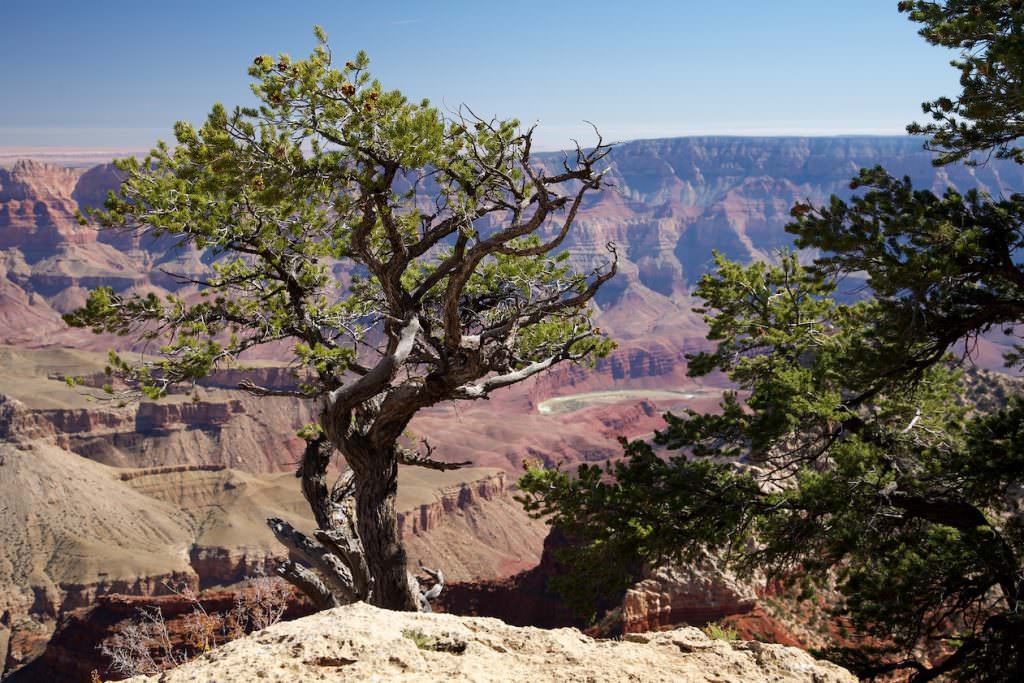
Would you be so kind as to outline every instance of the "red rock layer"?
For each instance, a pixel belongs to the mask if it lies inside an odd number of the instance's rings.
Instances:
[[[56,680],[71,683],[89,683],[92,671],[97,671],[104,680],[119,680],[118,676],[109,670],[110,661],[97,650],[102,642],[139,617],[138,612],[141,608],[159,608],[167,624],[171,643],[175,649],[186,646],[186,619],[196,608],[195,603],[179,595],[166,595],[155,597],[144,597],[121,595],[101,596],[91,607],[74,611],[65,617],[41,656],[16,674],[12,680],[23,682]],[[226,614],[232,610],[240,591],[219,590],[200,593],[197,601],[208,614]],[[311,606],[292,592],[284,618],[293,619],[312,613]],[[252,590],[242,590],[243,595]]]
[[[494,475],[441,490],[437,499],[433,502],[421,505],[415,509],[397,514],[398,520],[397,525],[403,537],[427,533],[441,525],[444,519],[461,509],[500,497],[509,495],[506,476],[503,472]]]

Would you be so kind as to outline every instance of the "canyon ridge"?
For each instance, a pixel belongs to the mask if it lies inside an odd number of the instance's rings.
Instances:
[[[210,264],[208,255],[141,233],[104,231],[79,224],[76,213],[98,205],[118,184],[118,172],[110,163],[84,168],[0,156],[0,243],[0,672],[12,673],[45,656],[57,623],[96,607],[103,595],[166,595],[174,585],[202,589],[230,586],[271,568],[285,553],[262,522],[271,515],[304,529],[313,527],[293,473],[304,446],[295,431],[311,420],[311,407],[293,399],[252,397],[236,388],[243,377],[272,388],[294,381],[273,352],[216,372],[193,394],[123,405],[99,398],[106,350],[124,341],[67,328],[60,316],[83,305],[88,289],[103,284],[120,293],[197,294],[186,278],[201,274]],[[691,290],[717,251],[735,260],[769,259],[792,241],[784,229],[795,201],[826,202],[831,194],[848,197],[850,179],[859,168],[880,165],[933,191],[977,187],[997,197],[1024,186],[1024,167],[1007,163],[934,168],[919,139],[899,137],[772,138],[712,137],[637,141],[620,144],[610,156],[612,187],[588,201],[564,246],[582,269],[599,264],[610,241],[618,246],[621,273],[597,297],[599,323],[620,345],[593,368],[563,367],[485,402],[441,406],[422,412],[412,424],[414,435],[428,437],[440,459],[473,462],[473,467],[446,473],[403,470],[400,476],[400,523],[413,561],[443,567],[453,585],[448,608],[517,620],[514,609],[544,612],[543,558],[547,526],[527,516],[513,498],[515,481],[527,458],[551,464],[605,461],[621,452],[617,437],[644,437],[662,425],[662,412],[686,406],[712,408],[725,385],[719,377],[696,381],[686,376],[686,354],[707,347]],[[761,615],[763,587],[741,585],[711,570],[685,568],[653,573],[623,598],[623,631],[633,633],[737,615]],[[1001,339],[980,341],[976,358],[982,366],[999,366]],[[792,628],[780,640],[807,645]],[[559,154],[544,154],[544,163],[558,164]],[[68,386],[67,375],[84,379],[80,386]]]

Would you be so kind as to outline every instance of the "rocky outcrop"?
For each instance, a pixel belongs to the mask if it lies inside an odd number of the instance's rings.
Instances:
[[[757,597],[752,582],[742,580],[718,566],[716,562],[707,558],[700,562],[688,566],[668,565],[647,571],[644,578],[625,592],[620,611],[622,632],[631,633],[660,630],[683,624],[700,626],[729,616],[748,613],[757,605]]]
[[[474,481],[460,483],[438,491],[436,499],[429,503],[424,503],[413,509],[397,514],[397,525],[403,537],[408,538],[414,535],[427,533],[435,529],[458,510],[464,510],[483,501],[490,501],[496,498],[509,495],[506,473],[498,472]]]
[[[156,431],[165,431],[196,426],[214,428],[227,424],[235,414],[245,412],[240,399],[229,399],[221,401],[197,401],[173,403],[165,402],[144,402],[139,404],[135,417],[135,432],[146,434]]]
[[[16,248],[32,260],[52,251],[55,244],[68,242],[81,244],[95,238],[95,231],[79,229],[74,219],[78,206],[71,196],[79,175],[77,171],[28,159],[20,159],[8,169],[0,168],[0,249]]]
[[[114,431],[128,431],[135,425],[133,409],[121,408],[108,408],[100,406],[89,408],[65,409],[32,409],[13,397],[0,394],[0,438],[15,441],[28,441],[44,439],[55,440],[59,437],[68,437],[72,435],[86,433],[91,434]]]
[[[805,652],[789,647],[752,642],[713,640],[697,629],[687,628],[656,634],[635,634],[621,641],[594,640],[573,629],[515,628],[495,619],[455,617],[451,615],[389,612],[358,603],[274,626],[220,647],[162,675],[129,680],[168,683],[215,680],[220,683],[305,680],[350,681],[378,680],[429,681],[446,680],[559,682],[570,681],[648,681],[746,683],[764,682],[783,683],[853,683],[854,677],[834,664],[818,661]]]
[[[155,402],[145,401],[120,407],[100,402],[88,407],[33,408],[7,395],[0,394],[0,439],[23,442],[46,441],[98,462],[119,467],[148,467],[178,464],[203,464],[235,467],[244,464],[245,468],[256,471],[272,471],[291,466],[302,454],[303,442],[295,434],[296,430],[311,419],[307,403],[287,399],[254,397],[240,392],[219,392],[197,401],[179,397]]]

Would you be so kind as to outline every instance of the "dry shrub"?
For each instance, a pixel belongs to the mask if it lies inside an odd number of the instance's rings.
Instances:
[[[246,580],[244,588],[236,594],[233,608],[226,613],[206,611],[198,594],[187,586],[173,587],[165,585],[170,591],[191,603],[192,610],[181,619],[181,645],[176,646],[160,607],[140,608],[136,619],[123,625],[99,646],[100,652],[111,661],[108,669],[124,677],[155,673],[177,666],[218,645],[270,626],[280,621],[287,607],[291,590],[282,579],[261,574]]]
[[[234,607],[226,617],[228,628],[232,634],[229,639],[236,638],[248,633],[261,630],[280,621],[287,607],[291,588],[280,578],[259,575],[248,580],[246,589],[236,594]]]
[[[99,646],[100,651],[112,661],[109,668],[124,676],[131,676],[156,673],[165,668],[169,668],[187,661],[186,653],[174,649],[168,628],[162,612],[158,607],[138,609],[139,616],[136,620],[125,625]]]

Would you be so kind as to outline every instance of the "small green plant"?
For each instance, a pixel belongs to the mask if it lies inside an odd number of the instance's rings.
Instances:
[[[417,648],[423,650],[433,650],[434,638],[417,629],[403,629],[403,637],[413,641]]]
[[[717,640],[732,641],[738,640],[738,632],[732,628],[724,626],[718,623],[709,622],[702,630],[709,638]]]
[[[442,652],[459,655],[464,653],[467,646],[466,642],[458,638],[446,635],[436,636],[428,635],[417,629],[404,629],[403,636],[413,641],[418,649],[437,652]]]

